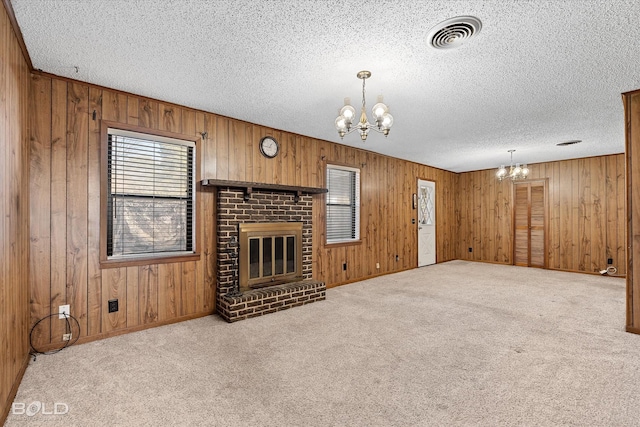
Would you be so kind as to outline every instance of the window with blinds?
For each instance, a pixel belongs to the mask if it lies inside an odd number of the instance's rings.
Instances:
[[[194,142],[108,128],[107,164],[107,257],[112,259],[149,255],[181,255],[194,253],[195,194],[194,189]]]
[[[326,176],[328,192],[326,198],[327,202],[326,207],[326,235],[327,243],[331,243],[346,242],[360,239],[360,173],[359,169],[332,165],[327,165],[327,171]]]

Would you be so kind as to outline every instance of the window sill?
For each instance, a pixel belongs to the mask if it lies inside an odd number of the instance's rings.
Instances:
[[[325,242],[325,247],[327,248],[331,248],[349,246],[360,245],[362,244],[362,240],[351,240],[349,241],[344,241],[332,243]]]
[[[137,266],[171,263],[198,261],[202,258],[200,253],[193,253],[195,254],[181,255],[159,256],[145,256],[123,259],[100,260],[100,266],[101,269]]]

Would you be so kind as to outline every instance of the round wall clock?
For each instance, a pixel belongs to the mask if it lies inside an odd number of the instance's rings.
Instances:
[[[264,136],[260,141],[259,148],[260,146],[260,151],[265,157],[269,158],[273,158],[277,156],[279,151],[279,145],[275,138],[268,136]]]

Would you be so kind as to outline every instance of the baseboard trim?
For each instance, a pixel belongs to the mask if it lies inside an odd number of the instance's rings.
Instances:
[[[215,311],[211,311],[170,319],[136,326],[94,335],[81,337],[72,345],[77,345],[126,334],[153,328],[195,319],[215,314]],[[61,343],[54,343],[38,346],[38,350],[42,352],[46,352],[55,350],[61,348]]]
[[[635,334],[639,334],[640,336],[640,328],[629,326],[627,325],[625,328],[626,332],[632,333]]]
[[[471,262],[482,263],[498,265],[508,265],[506,266],[514,265],[506,262],[495,261],[491,260],[481,260],[471,259],[457,258],[459,259],[455,259],[455,260]]]
[[[567,269],[553,268],[547,268],[548,270],[555,271],[559,271],[573,273],[585,274],[601,276],[605,277],[626,278],[626,275],[621,274],[619,275],[607,275],[609,274],[603,275],[598,272],[586,271],[584,271]]]
[[[30,359],[30,355],[26,354],[23,364],[15,379],[11,389],[8,396],[5,406],[0,413],[0,425],[4,425],[9,414],[12,405],[29,363]]]
[[[349,279],[345,281],[334,283],[330,285],[327,285],[327,289],[344,285],[356,282],[370,279],[378,277],[410,270],[414,269],[419,267],[409,267],[403,269],[391,271],[383,273],[379,273],[367,276],[357,278]]]
[[[513,266],[528,268],[537,268],[544,269],[552,271],[557,271],[573,273],[584,274],[596,275],[600,276],[622,278],[626,278],[626,274],[603,275],[598,272],[594,271],[586,271],[567,269],[548,267],[533,267],[521,266],[508,263],[488,260],[479,260],[459,258],[458,260],[463,261],[484,263],[491,264]]]

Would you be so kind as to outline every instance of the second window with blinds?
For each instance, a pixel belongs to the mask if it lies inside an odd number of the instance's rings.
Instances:
[[[326,178],[326,183],[328,191],[326,198],[326,239],[328,244],[351,242],[360,240],[360,170],[355,168],[335,165],[327,165]]]

